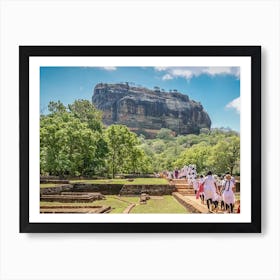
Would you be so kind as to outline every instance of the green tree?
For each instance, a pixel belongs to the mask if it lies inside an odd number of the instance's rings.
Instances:
[[[157,141],[153,141],[152,147],[154,151],[154,152],[158,153],[162,153],[165,150],[166,146],[164,142],[165,141],[159,140],[155,140]]]
[[[147,173],[152,172],[151,162],[145,153],[143,149],[142,150],[139,146],[135,146],[137,147],[132,148],[129,156],[128,157],[127,161],[125,162],[126,168],[125,168],[128,173],[134,173],[132,174],[141,173]]]
[[[240,157],[240,138],[237,136],[232,136],[218,142],[212,149],[211,155],[209,158],[209,163],[212,167],[213,170],[218,173],[222,173],[229,172],[232,174],[235,167],[239,165]]]
[[[69,110],[73,115],[73,116],[77,118],[82,122],[83,122],[87,123],[90,129],[101,132],[102,130],[102,115],[101,111],[97,110],[93,104],[91,104],[88,100],[84,100],[80,99],[79,100],[75,100],[73,104],[68,105]]]
[[[48,109],[50,112],[50,113],[54,114],[58,113],[62,113],[66,112],[66,108],[62,102],[61,101],[53,102],[55,101],[50,101],[48,105]]]
[[[207,128],[201,128],[200,130],[200,134],[209,134],[210,132],[211,131]]]
[[[107,128],[106,133],[106,140],[108,144],[109,151],[108,158],[109,167],[113,178],[114,178],[116,173],[120,171],[127,171],[128,162],[131,161],[131,157],[133,154],[134,147],[139,144],[136,134],[129,131],[128,127],[121,125],[112,125]]]
[[[108,151],[107,144],[103,138],[103,133],[101,129],[102,125],[99,117],[97,116],[95,120],[92,116],[91,120],[85,118],[86,113],[83,114],[81,108],[80,115],[67,111],[66,107],[60,102],[50,102],[49,107],[50,114],[46,116],[41,116],[40,127],[40,165],[41,173],[48,173],[52,175],[92,175],[97,173],[104,169],[105,163],[105,156]],[[95,127],[91,126],[94,121],[96,123]]]
[[[91,130],[97,133],[96,143],[95,162],[96,167],[96,172],[102,171],[104,167],[106,154],[108,153],[108,149],[107,144],[104,138],[103,132],[102,116],[102,112],[96,109],[94,105],[87,100],[78,99],[80,100],[75,100],[73,104],[68,105],[69,110],[73,115],[73,116],[77,118],[82,122],[86,123]]]
[[[52,175],[67,175],[65,174],[76,175],[94,173],[97,164],[96,157],[97,146],[96,144],[100,136],[89,128],[86,123],[81,122],[68,113],[64,113],[59,115],[55,114],[44,118],[41,121],[40,137],[41,155],[41,174],[46,172]]]
[[[183,152],[180,155],[178,159],[174,162],[173,166],[176,167],[181,167],[185,165],[194,164],[195,164],[197,169],[198,173],[206,172],[209,168],[209,164],[208,161],[211,151],[211,146],[208,145],[204,143],[200,143],[200,144],[193,145],[192,147],[188,148]]]
[[[174,138],[173,131],[169,129],[165,128],[161,128],[159,132],[158,132],[156,137],[159,139],[166,140],[173,140]]]

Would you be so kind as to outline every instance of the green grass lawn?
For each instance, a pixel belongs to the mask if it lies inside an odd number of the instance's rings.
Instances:
[[[127,181],[124,179],[100,179],[96,180],[71,180],[70,183],[79,183],[96,184],[125,184]]]
[[[162,178],[136,178],[132,180],[134,181],[129,181],[129,179],[110,179],[90,180],[80,180],[70,181],[70,183],[79,183],[98,184],[120,184],[139,185],[157,185],[168,184],[168,182],[166,179]]]
[[[46,188],[55,187],[63,185],[67,185],[65,184],[58,184],[50,183],[46,183],[44,184],[40,184],[40,188]]]
[[[69,182],[70,184],[73,183],[78,183],[97,184],[120,184],[139,185],[161,185],[168,184],[167,180],[163,178],[136,178],[132,180],[134,181],[129,181],[129,179],[110,179],[90,180],[74,180]],[[60,184],[48,183],[46,184],[40,184],[40,188],[45,188],[54,187],[62,185],[67,185],[65,184]]]
[[[162,197],[164,198],[162,199],[151,199],[147,201],[147,204],[140,204],[133,208],[131,212],[129,213],[151,213],[167,213],[165,214],[172,213],[188,213],[188,212],[173,196],[169,196],[167,195]]]
[[[50,202],[45,202],[41,201],[40,204],[42,206],[60,206],[64,205],[71,206],[78,206],[78,205],[86,207],[89,206],[111,206],[112,210],[110,213],[122,213],[132,203],[137,204],[130,213],[151,213],[149,214],[156,213],[188,213],[186,209],[180,204],[171,196],[163,196],[163,199],[151,199],[147,201],[147,204],[139,204],[139,197],[119,197],[119,200],[117,196],[107,195],[105,200],[100,200],[92,202],[86,203],[72,203]]]
[[[71,206],[78,206],[78,205],[86,207],[89,206],[111,206],[112,210],[110,213],[121,213],[130,205],[130,201],[132,204],[134,200],[136,204],[137,201],[139,201],[139,198],[133,197],[135,198],[129,198],[128,202],[121,201],[116,198],[116,196],[106,196],[106,199],[104,200],[100,200],[92,202],[86,203],[71,203],[51,202],[47,202],[41,201],[40,204],[42,206],[60,206],[64,205]],[[126,200],[125,197],[124,200]]]

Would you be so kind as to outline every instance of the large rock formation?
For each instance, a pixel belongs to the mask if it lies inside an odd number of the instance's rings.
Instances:
[[[201,128],[210,128],[212,122],[200,103],[189,99],[187,95],[175,91],[169,92],[165,92],[156,87],[152,90],[147,88],[130,86],[128,83],[118,84],[108,84],[100,83],[95,86],[92,101],[97,108],[103,111],[103,120],[106,125],[115,124],[122,124],[126,125],[133,131],[151,136],[155,135],[161,128],[167,128],[172,130],[176,134],[182,134],[199,133]]]

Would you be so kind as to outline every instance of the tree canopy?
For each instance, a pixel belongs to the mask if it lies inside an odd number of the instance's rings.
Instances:
[[[109,149],[108,158],[109,167],[113,178],[117,172],[128,173],[135,173],[144,171],[147,169],[148,159],[145,154],[144,150],[139,147],[140,142],[136,134],[130,131],[126,126],[120,125],[112,125],[107,128],[105,134]]]
[[[50,102],[48,106],[49,114],[41,115],[40,126],[40,174],[80,176],[81,175],[90,176],[95,175],[115,177],[116,173],[150,173],[179,168],[189,164],[196,164],[199,173],[203,173],[210,169],[218,175],[227,172],[238,174],[240,161],[240,138],[238,133],[225,129],[214,129],[210,130],[202,129],[198,135],[191,134],[174,136],[171,130],[163,128],[159,131],[155,139],[146,139],[144,135],[138,136],[123,125],[112,125],[105,127],[102,122],[102,113],[98,110],[87,100],[77,100],[67,106],[59,102]]]
[[[107,145],[103,138],[102,124],[101,119],[92,104],[78,101],[73,104],[79,107],[86,106],[87,111],[83,110],[84,114],[79,115],[74,107],[69,110],[60,102],[57,102],[50,102],[49,107],[50,114],[41,116],[40,125],[40,152],[41,162],[40,166],[42,174],[47,173],[53,175],[90,175],[94,174],[104,167],[105,163],[104,157],[108,150]],[[87,119],[87,114],[92,117]]]

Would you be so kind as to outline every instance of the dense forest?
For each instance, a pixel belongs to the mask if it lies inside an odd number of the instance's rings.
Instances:
[[[66,106],[60,102],[50,102],[48,106],[48,114],[40,116],[40,169],[41,175],[80,176],[96,176],[113,177],[118,174],[154,173],[181,167],[190,164],[196,164],[198,173],[204,173],[210,169],[217,174],[228,172],[239,175],[240,149],[240,138],[238,133],[227,129],[201,129],[200,134],[196,135],[192,134],[175,136],[171,130],[162,128],[154,139],[146,139],[144,135],[138,136],[123,125],[112,125],[105,127],[102,123],[102,113],[95,108],[88,100],[77,100],[72,104]]]

